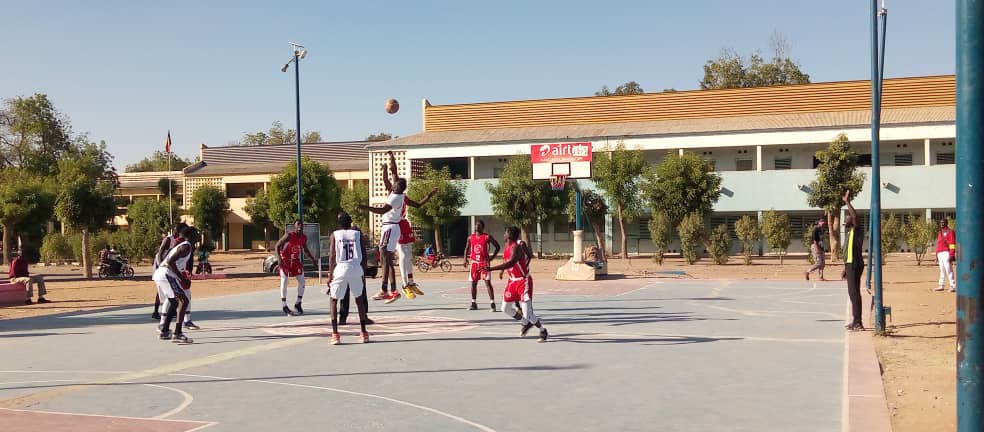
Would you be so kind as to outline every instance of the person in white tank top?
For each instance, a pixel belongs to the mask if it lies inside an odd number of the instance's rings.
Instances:
[[[184,241],[171,248],[154,273],[152,278],[157,285],[160,296],[168,305],[168,313],[164,315],[164,323],[159,326],[160,331],[159,338],[163,340],[169,339],[177,343],[192,343],[191,339],[183,335],[182,326],[189,303],[185,287],[190,287],[191,282],[183,272],[186,268],[194,249],[192,245],[200,240],[200,234],[195,227],[187,227],[181,232],[181,237]],[[176,312],[177,318],[173,335],[170,330],[170,323],[173,316],[171,312]]]
[[[350,296],[355,298],[359,316],[362,343],[368,342],[369,335],[366,329],[368,304],[365,289],[365,275],[366,258],[363,252],[362,233],[352,228],[352,220],[349,214],[342,212],[338,214],[338,223],[339,229],[333,232],[329,239],[329,280],[330,312],[332,329],[331,344],[336,345],[340,343],[340,335],[337,328],[338,324],[338,301],[351,292]]]

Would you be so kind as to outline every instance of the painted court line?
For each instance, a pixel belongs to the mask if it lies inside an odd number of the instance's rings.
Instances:
[[[151,387],[159,388],[175,392],[183,397],[183,401],[175,408],[171,410],[153,417],[155,419],[165,419],[182,411],[192,403],[194,399],[190,394],[182,390],[166,386],[154,384],[142,384]]]
[[[189,423],[198,424],[199,426],[184,432],[189,432],[198,431],[210,426],[218,424],[218,422],[186,420],[155,419],[136,417],[103,415],[95,414],[85,414],[65,412],[53,411],[27,410],[18,409],[0,408],[0,412],[6,411],[27,413],[48,415],[77,416],[116,419],[139,420],[150,420],[163,422],[184,423]]]
[[[495,432],[495,430],[489,427],[449,413],[433,408],[416,404],[401,400],[379,395],[358,392],[335,388],[282,382],[266,380],[242,380],[245,382],[251,382],[311,389],[328,391],[356,396],[360,396],[382,400],[429,412],[468,425],[485,432]],[[235,378],[187,374],[173,374],[171,375],[219,380],[232,380]]]

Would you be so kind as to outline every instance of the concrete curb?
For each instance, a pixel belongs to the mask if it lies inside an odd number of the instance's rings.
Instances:
[[[879,364],[872,341],[873,331],[848,332],[845,338],[844,385],[842,420],[842,432],[893,432]]]

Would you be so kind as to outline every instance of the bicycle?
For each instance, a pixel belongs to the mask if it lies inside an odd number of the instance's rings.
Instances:
[[[415,265],[420,271],[425,272],[429,271],[430,269],[439,267],[442,271],[447,272],[452,271],[453,265],[443,254],[436,254],[433,258],[417,257],[415,259]]]

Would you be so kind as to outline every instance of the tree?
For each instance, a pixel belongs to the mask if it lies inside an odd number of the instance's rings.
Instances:
[[[634,81],[630,81],[617,86],[614,92],[610,90],[607,86],[603,86],[599,91],[595,92],[595,96],[612,96],[636,94],[642,94],[645,92],[638,83]]]
[[[801,240],[804,247],[810,252],[812,246],[813,240],[812,233],[817,225],[813,224],[808,224],[803,232]],[[807,253],[807,259],[810,264],[815,264],[814,258],[812,253]]]
[[[592,164],[593,180],[599,188],[603,190],[610,203],[614,204],[616,218],[619,226],[621,243],[620,251],[622,259],[628,259],[625,223],[634,221],[642,212],[642,201],[640,197],[641,179],[648,166],[641,149],[627,149],[624,143],[619,141],[614,148],[606,147],[594,157]]]
[[[434,230],[435,240],[435,246],[438,252],[443,251],[440,233],[441,227],[450,223],[460,216],[460,209],[468,203],[465,194],[465,183],[453,181],[450,170],[447,166],[437,170],[427,166],[421,176],[410,183],[407,191],[410,196],[417,200],[421,200],[434,188],[438,188],[438,193],[426,204],[419,208],[410,208],[409,213],[413,221]]]
[[[8,169],[0,174],[0,225],[3,229],[2,249],[3,249],[2,264],[10,263],[10,252],[13,248],[16,233],[27,228],[27,224],[40,224],[50,220],[54,209],[55,195],[39,178],[33,177],[20,170]]]
[[[590,189],[581,190],[582,224],[586,221],[591,225],[595,240],[601,252],[601,261],[607,261],[605,244],[604,240],[605,224],[605,219],[609,209],[603,196]],[[570,222],[575,221],[576,215],[576,188],[569,188],[568,207],[567,212]]]
[[[891,214],[882,220],[881,227],[881,252],[882,265],[886,262],[888,253],[896,252],[899,248],[899,243],[904,234],[904,225],[901,219],[894,214]]]
[[[269,229],[275,225],[270,216],[270,207],[269,198],[266,192],[260,189],[253,198],[248,199],[244,208],[244,212],[250,216],[251,222],[255,226],[263,228],[264,236],[264,250],[270,250],[270,240]]]
[[[292,129],[284,129],[283,123],[279,121],[274,121],[269,130],[252,133],[245,133],[237,145],[246,146],[279,145],[296,144],[297,132]],[[302,136],[303,143],[315,143],[321,141],[320,133],[315,131],[309,131]]]
[[[662,265],[664,260],[664,256],[669,244],[671,227],[668,217],[662,213],[658,212],[653,214],[648,227],[650,234],[651,240],[656,250],[653,259],[658,265]]]
[[[772,37],[771,44],[773,55],[770,61],[766,61],[758,51],[745,58],[732,49],[723,50],[717,59],[708,60],[704,66],[704,76],[700,83],[701,89],[714,89],[771,86],[810,83],[809,75],[801,71],[799,65],[788,56],[789,45],[784,36],[775,32]]]
[[[696,212],[704,218],[710,214],[721,193],[721,176],[715,172],[712,163],[692,153],[686,153],[681,156],[671,152],[655,169],[646,174],[646,178],[642,185],[643,194],[647,199],[654,212],[664,213],[669,219],[671,225],[677,225],[686,215]]]
[[[126,218],[130,229],[118,233],[126,251],[133,258],[145,258],[152,257],[156,252],[163,234],[169,233],[170,221],[178,219],[178,206],[165,200],[160,201],[153,199],[138,199],[128,206]]]
[[[115,169],[112,165],[112,157],[106,149],[106,143],[97,144],[89,143],[73,147],[68,157],[59,160],[57,181],[61,189],[56,200],[55,212],[63,224],[78,231],[81,235],[82,263],[86,279],[92,277],[89,242],[90,234],[108,226],[110,220],[116,212],[115,190],[118,184]]]
[[[933,241],[935,236],[936,228],[936,224],[931,221],[927,221],[915,216],[910,215],[908,223],[903,232],[905,241],[913,251],[918,265],[920,265]]]
[[[532,180],[532,164],[528,155],[517,155],[510,158],[504,167],[497,184],[490,183],[485,186],[489,193],[494,215],[502,219],[507,223],[515,225],[521,229],[521,238],[529,244],[529,233],[538,223],[556,218],[563,213],[567,205],[569,193],[555,193],[547,182],[536,182]]]
[[[700,257],[698,249],[704,241],[706,233],[703,216],[698,212],[694,212],[687,215],[683,218],[678,226],[678,233],[681,243],[681,253],[688,264],[692,265],[698,261]]]
[[[335,226],[340,208],[340,201],[341,191],[328,166],[304,156],[302,160],[302,200],[304,214],[303,219],[308,222],[318,222],[326,226]],[[285,226],[297,219],[297,179],[295,163],[287,163],[279,174],[273,177],[267,192],[267,197],[269,201],[269,219],[278,226]]]
[[[844,191],[850,190],[855,197],[862,189],[864,183],[865,175],[857,170],[857,154],[851,151],[846,135],[842,133],[837,136],[828,146],[825,150],[818,151],[815,156],[819,162],[816,171],[816,180],[812,181],[809,187],[807,201],[809,206],[823,209],[826,213],[832,262],[837,260],[842,252],[840,248],[840,215],[841,209],[844,204],[843,199]]]
[[[174,171],[180,171],[192,164],[191,160],[182,158],[174,153],[168,153],[158,150],[150,156],[144,158],[136,163],[126,166],[125,172],[147,172]]]
[[[750,265],[752,261],[751,257],[755,248],[762,236],[760,227],[757,220],[745,214],[735,223],[735,229],[737,237],[742,243],[742,250],[745,265]]]
[[[224,192],[218,187],[211,185],[202,185],[194,190],[192,194],[190,211],[191,215],[194,219],[194,225],[210,240],[214,241],[220,238],[224,229],[226,212],[229,208],[229,202]],[[204,236],[202,243],[205,244]]]
[[[791,242],[791,227],[788,215],[779,213],[773,210],[770,210],[763,213],[762,231],[770,248],[776,251],[780,258],[780,265],[782,265],[784,256]]]
[[[5,107],[0,110],[0,169],[11,167],[24,169],[28,172],[41,177],[56,174],[58,161],[72,149],[71,127],[67,118],[57,110],[47,96],[39,93],[27,98],[18,97],[5,101]]]
[[[162,178],[158,180],[158,189],[161,195],[170,197],[172,195],[179,192],[177,182],[176,180],[166,178]]]
[[[386,132],[380,132],[375,134],[371,134],[366,137],[365,141],[377,142],[382,141],[387,141],[396,137]]]
[[[353,188],[344,190],[341,195],[340,204],[343,210],[350,214],[353,220],[353,225],[357,226],[363,229],[370,229],[370,221],[369,212],[365,210],[359,210],[359,204],[369,206],[369,186],[365,183],[356,183]]]
[[[726,264],[729,259],[729,253],[731,240],[729,232],[726,224],[721,224],[711,231],[708,237],[706,246],[715,264],[722,265]]]

